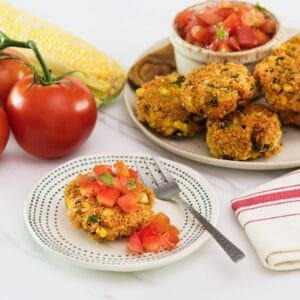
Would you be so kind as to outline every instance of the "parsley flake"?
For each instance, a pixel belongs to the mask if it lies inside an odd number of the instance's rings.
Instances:
[[[137,184],[135,179],[129,179],[127,187],[128,187],[128,190],[132,190],[136,188]]]
[[[87,223],[91,225],[95,224],[99,222],[99,220],[98,216],[94,215],[90,215],[87,220]]]
[[[226,37],[226,32],[223,27],[224,26],[220,26],[219,29],[216,34],[216,39],[219,40],[224,40]]]
[[[101,179],[102,182],[109,186],[112,186],[113,184],[113,179],[111,174],[102,174],[100,179]]]
[[[265,7],[263,6],[258,2],[256,2],[255,6],[258,10],[262,11],[265,10]]]

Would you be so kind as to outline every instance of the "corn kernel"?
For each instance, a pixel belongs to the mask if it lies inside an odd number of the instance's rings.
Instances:
[[[176,74],[169,74],[168,77],[168,81],[171,83],[173,83],[177,81],[178,77],[178,75]]]
[[[159,90],[160,94],[166,97],[170,95],[170,92],[168,91],[169,90],[163,87],[160,87]]]
[[[275,84],[272,85],[272,89],[276,91],[276,92],[280,92],[281,90],[281,89],[280,85],[275,83]]]
[[[284,95],[280,95],[280,101],[282,105],[286,105],[287,101],[287,97]]]
[[[73,207],[73,199],[71,198],[67,198],[66,203],[66,205],[68,209],[72,209]]]
[[[284,91],[288,93],[295,91],[294,90],[293,86],[289,84],[285,84],[283,88]]]
[[[139,199],[139,202],[145,204],[149,202],[148,198],[146,193],[142,193]]]
[[[145,90],[142,88],[140,88],[136,90],[136,95],[140,97],[142,97],[144,93]]]
[[[105,208],[103,211],[102,215],[105,217],[108,217],[114,214],[113,210],[110,208]]]
[[[96,232],[98,236],[99,235],[101,238],[105,238],[107,235],[107,230],[102,227],[98,227],[100,228],[97,228]]]

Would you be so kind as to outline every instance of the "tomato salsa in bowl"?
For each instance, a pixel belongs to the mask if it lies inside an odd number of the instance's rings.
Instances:
[[[277,18],[269,11],[258,3],[255,5],[244,2],[228,1],[210,1],[192,6],[178,13],[173,21],[172,28],[171,40],[175,50],[175,55],[178,71],[184,75],[199,65],[211,62],[226,62],[228,61],[246,64],[249,68],[268,54],[278,43],[281,36],[281,25]]]

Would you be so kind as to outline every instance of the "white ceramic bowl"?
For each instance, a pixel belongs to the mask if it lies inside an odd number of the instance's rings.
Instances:
[[[265,13],[271,17],[276,21],[277,28],[276,33],[272,39],[267,43],[261,46],[248,50],[227,53],[214,51],[193,45],[181,38],[177,32],[175,24],[175,19],[173,20],[170,39],[174,47],[177,69],[179,73],[185,75],[191,72],[195,68],[201,65],[209,63],[220,63],[231,62],[244,64],[252,71],[255,65],[255,64],[269,54],[279,43],[282,33],[281,23],[275,15],[266,9]],[[208,1],[188,7],[187,9],[202,8],[206,6],[216,6],[216,1]],[[249,3],[238,1],[233,1],[231,2],[253,5]]]

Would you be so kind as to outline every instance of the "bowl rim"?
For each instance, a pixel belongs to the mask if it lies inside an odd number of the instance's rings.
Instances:
[[[171,32],[172,30],[171,40],[175,40],[176,43],[183,47],[187,50],[194,53],[200,53],[205,55],[216,56],[222,58],[238,58],[247,55],[255,54],[259,51],[265,51],[270,49],[278,43],[282,35],[282,24],[279,18],[272,12],[264,7],[264,12],[269,16],[275,20],[277,26],[277,30],[273,37],[266,43],[260,46],[250,49],[231,52],[220,52],[194,45],[184,40],[178,33],[175,26],[176,15],[172,21],[172,25]],[[190,6],[180,11],[180,12],[193,9],[199,6],[207,6],[205,5],[211,6],[216,4],[219,2],[215,1],[207,0]],[[244,1],[239,1],[231,0],[227,2],[230,3],[245,4],[253,7],[257,6],[255,4]]]

